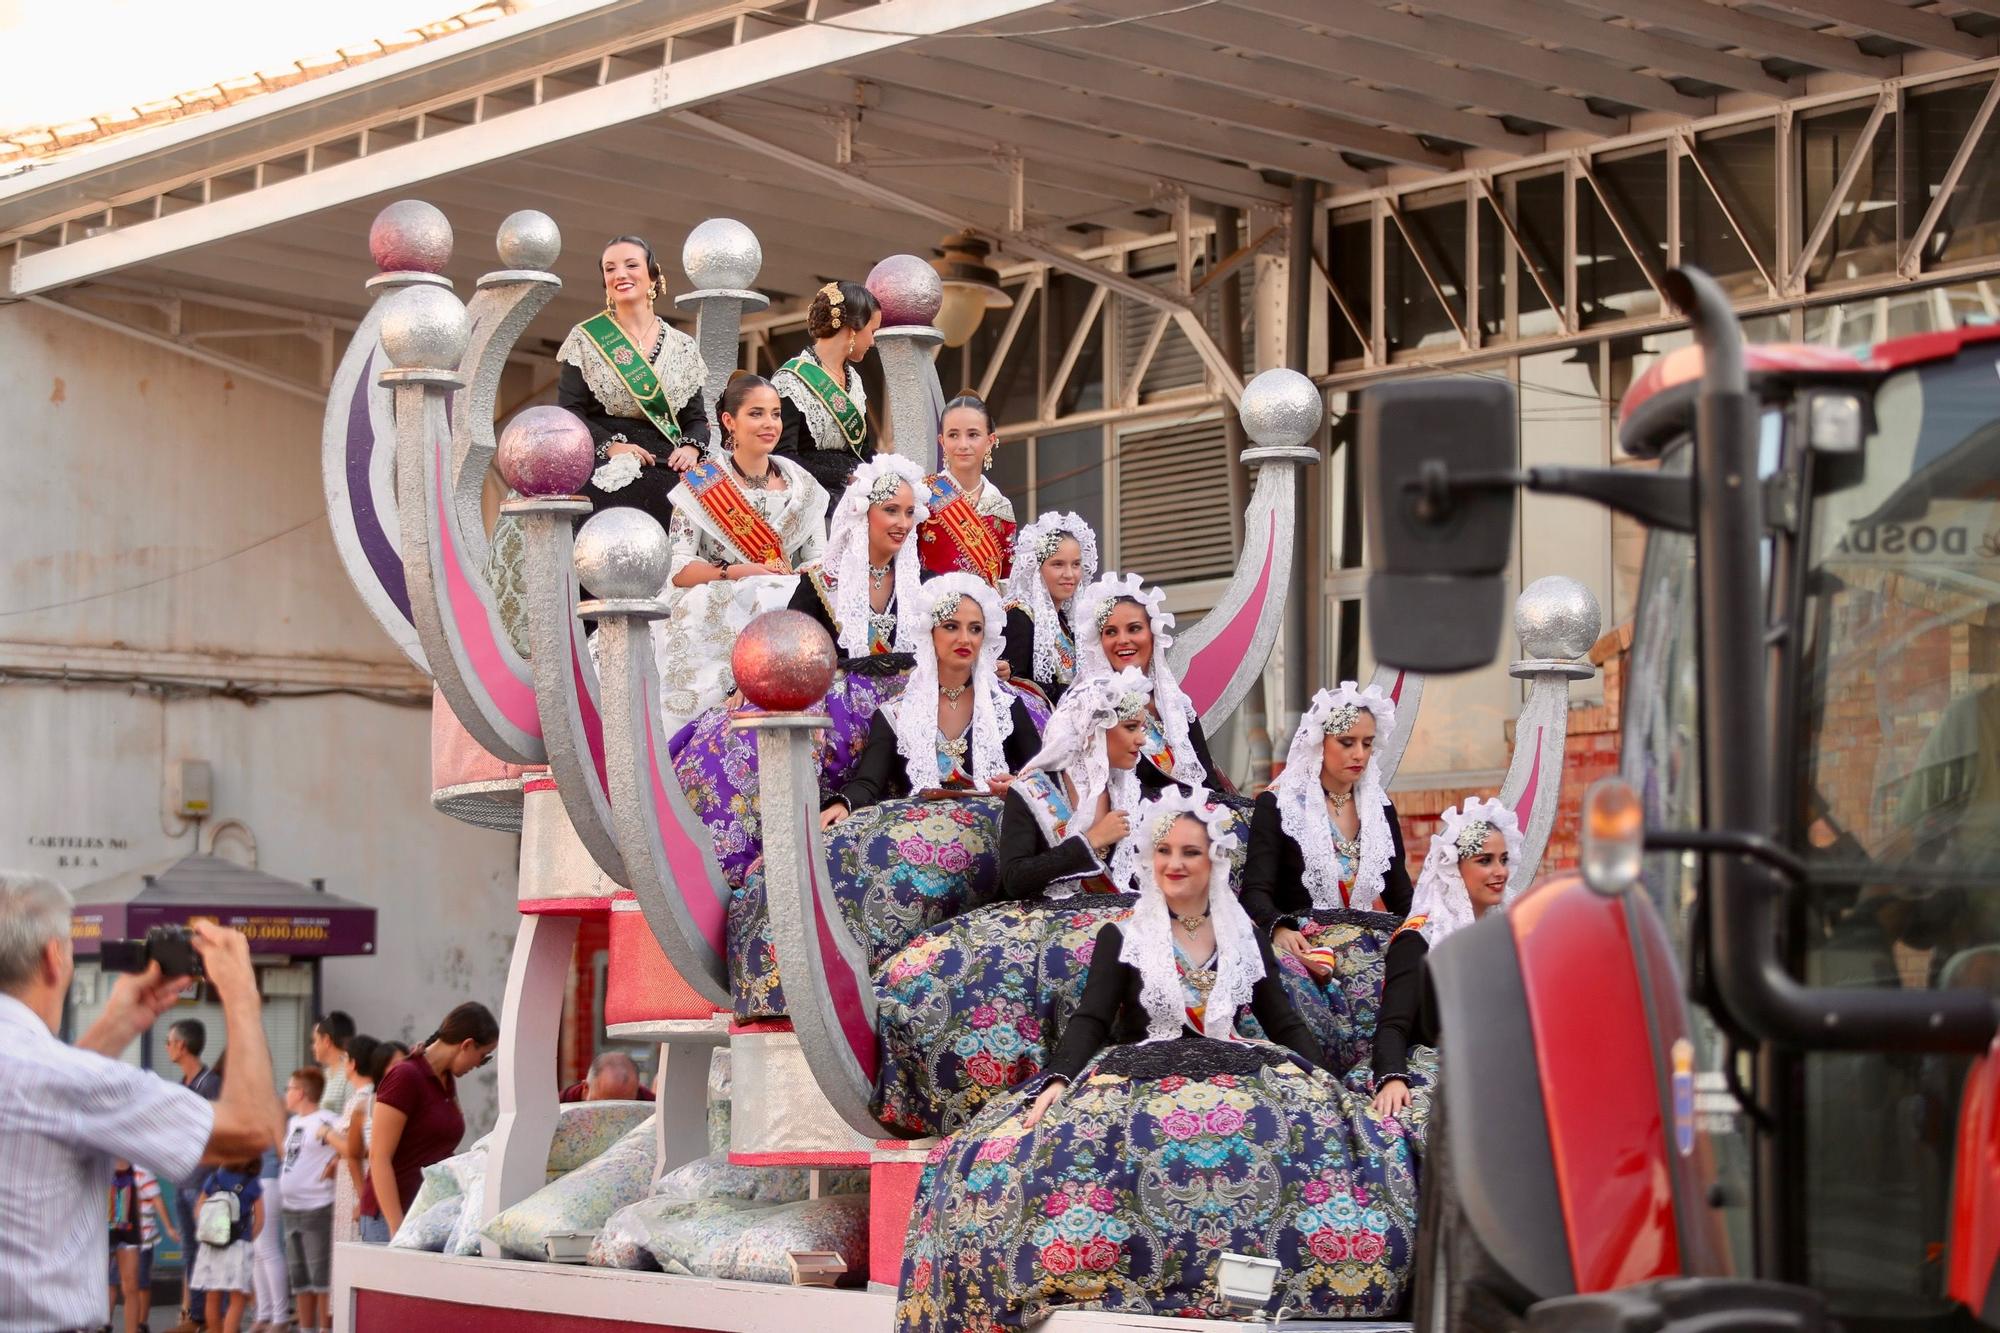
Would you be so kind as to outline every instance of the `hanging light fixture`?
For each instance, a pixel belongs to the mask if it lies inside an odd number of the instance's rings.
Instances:
[[[992,248],[988,242],[969,230],[945,238],[936,249],[939,256],[931,262],[943,285],[943,302],[934,322],[949,347],[965,346],[977,330],[987,310],[1012,307],[1013,297],[1000,286],[998,272],[986,262]]]

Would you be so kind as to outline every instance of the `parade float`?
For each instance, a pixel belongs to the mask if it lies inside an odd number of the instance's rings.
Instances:
[[[557,227],[539,212],[514,213],[498,230],[498,264],[466,302],[439,276],[453,244],[448,220],[430,205],[404,200],[383,210],[368,238],[376,300],[334,376],[324,435],[325,488],[337,549],[363,600],[394,642],[435,681],[433,802],[443,814],[520,836],[518,919],[501,1020],[498,1123],[479,1149],[478,1187],[440,1186],[459,1198],[455,1252],[342,1245],[335,1264],[337,1318],[348,1328],[519,1329],[888,1330],[904,1239],[924,1161],[936,1140],[879,1111],[876,952],[823,831],[811,744],[835,665],[824,636],[778,614],[753,623],[737,644],[738,727],[755,745],[771,961],[786,980],[782,1012],[742,1017],[731,1003],[731,885],[671,763],[650,636],[668,567],[666,533],[638,509],[591,510],[579,494],[594,465],[591,437],[562,408],[527,408],[495,438],[495,397],[505,356],[559,286]],[[1237,568],[1213,608],[1171,647],[1172,663],[1211,734],[1259,681],[1277,639],[1295,561],[1294,473],[1319,461],[1324,399],[1304,375],[1271,370],[1242,389],[1243,461],[1255,469]],[[848,1255],[801,1249],[748,1269],[763,1280],[687,1275],[733,1270],[682,1232],[666,1272],[611,1266],[637,1258],[585,1199],[550,1213],[542,1204],[570,1180],[641,1177],[639,1190],[680,1190],[723,1167],[784,1180],[771,1197],[846,1200],[866,1229]],[[1533,877],[1556,816],[1570,684],[1593,670],[1581,660],[1600,629],[1596,601],[1574,581],[1548,578],[1525,590],[1515,608],[1527,694],[1501,799],[1518,811],[1527,842],[1508,886],[1517,895]],[[557,1055],[564,991],[581,923],[605,922],[610,952],[604,1012],[609,1035],[659,1045],[656,1112],[578,1162],[551,1147],[580,1137],[558,1111]],[[879,342],[895,448],[931,472],[943,396],[931,360],[940,290],[928,262],[892,255],[869,278],[885,315]],[[741,313],[758,306],[759,242],[742,223],[717,218],[691,232],[683,254],[711,408],[736,358]],[[1384,781],[1392,778],[1416,723],[1422,678],[1383,670],[1374,682],[1397,701],[1396,730],[1379,744]],[[1055,1326],[1184,1327],[1191,1322],[1076,1311],[1055,1315]],[[502,528],[490,534],[479,501],[490,468],[509,486]],[[537,1235],[495,1223],[509,1213],[586,1221]],[[718,1050],[729,1052],[727,1085],[710,1077]]]

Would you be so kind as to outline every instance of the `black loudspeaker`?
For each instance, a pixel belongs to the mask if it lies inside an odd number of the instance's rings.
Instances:
[[[1367,594],[1370,638],[1377,661],[1399,669],[1439,675],[1476,669],[1492,661],[1499,648],[1514,524],[1518,415],[1514,386],[1496,377],[1462,375],[1403,381],[1371,387],[1361,394],[1360,441],[1370,573]]]

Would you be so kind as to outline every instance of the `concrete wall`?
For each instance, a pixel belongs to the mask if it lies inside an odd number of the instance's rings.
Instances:
[[[67,686],[0,676],[0,863],[47,872],[72,887],[195,850],[197,832],[164,809],[166,774],[182,758],[213,765],[215,817],[242,820],[255,836],[260,868],[290,879],[326,878],[329,889],[379,908],[378,956],[327,963],[324,1004],[350,1010],[366,1032],[421,1038],[452,1004],[474,997],[499,1010],[513,933],[516,839],[449,821],[429,808],[429,707],[420,680],[369,617],[349,586],[328,538],[319,481],[320,408],[312,401],[45,309],[22,303],[0,309],[0,453],[8,480],[0,508],[0,673],[80,672],[186,683],[188,689],[96,681]],[[213,691],[221,681],[327,693],[247,704]],[[482,1126],[492,1118],[493,1080],[474,1076],[463,1092],[468,1121]],[[353,689],[424,700],[417,708],[356,695]],[[240,854],[241,839],[224,838],[224,854]]]

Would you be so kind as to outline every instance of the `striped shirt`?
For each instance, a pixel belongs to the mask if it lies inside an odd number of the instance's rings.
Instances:
[[[320,1109],[337,1114],[343,1110],[350,1091],[350,1083],[346,1070],[346,1057],[342,1055],[331,1065],[322,1067],[325,1078],[319,1105]]]
[[[0,994],[0,1333],[33,1333],[103,1325],[109,1316],[105,1273],[109,1251],[103,1191],[116,1159],[127,1159],[171,1180],[186,1180],[198,1167],[213,1126],[214,1108],[208,1101],[156,1075],[60,1042],[37,1014],[12,996]]]

